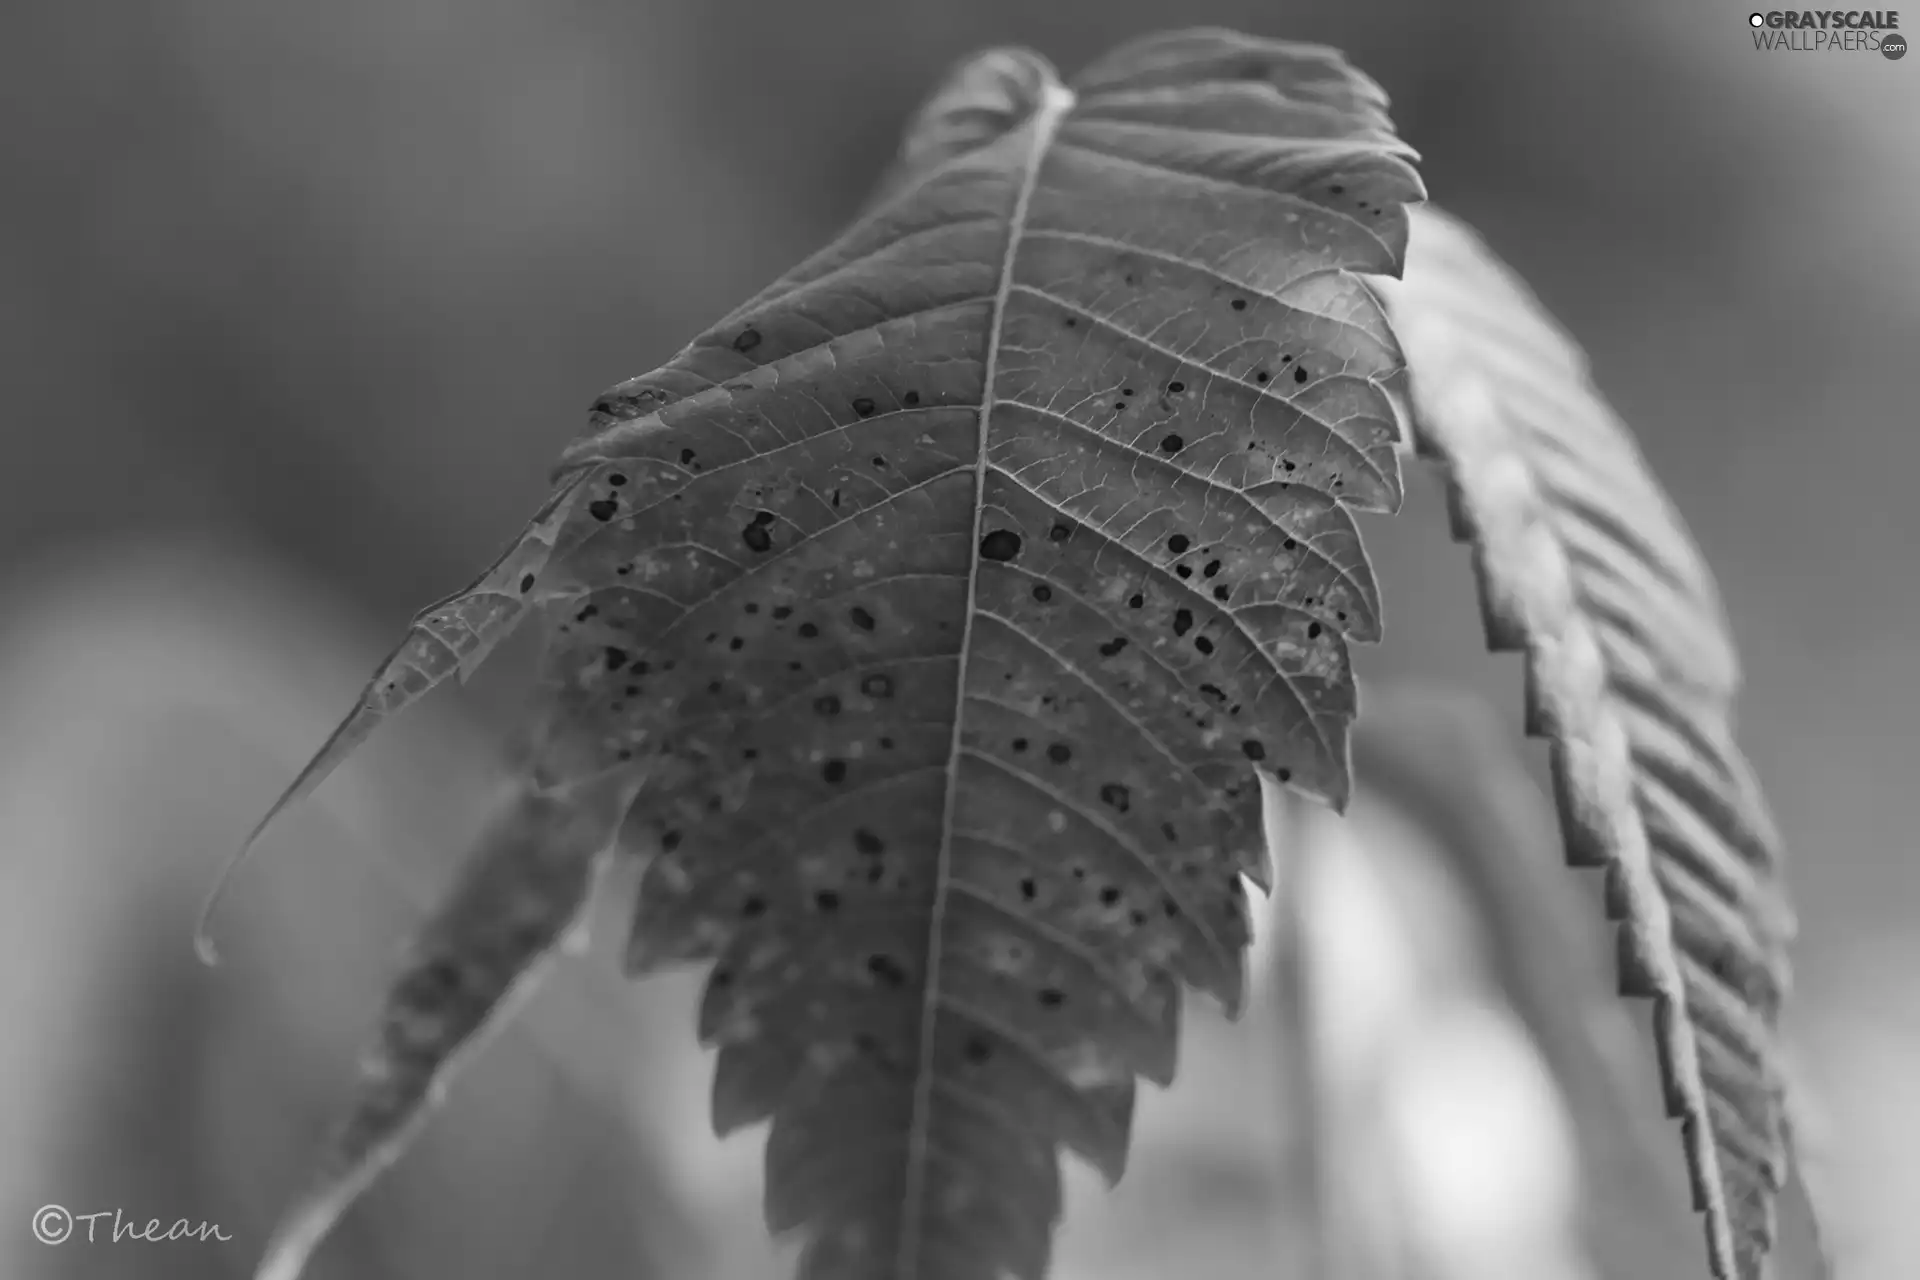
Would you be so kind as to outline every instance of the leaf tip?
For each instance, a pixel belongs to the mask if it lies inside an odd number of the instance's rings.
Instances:
[[[200,963],[209,968],[217,967],[222,959],[212,935],[212,924],[239,869],[249,856],[266,828],[287,805],[291,789],[259,821],[238,848],[227,857],[206,893],[197,912],[192,935],[193,948]]]

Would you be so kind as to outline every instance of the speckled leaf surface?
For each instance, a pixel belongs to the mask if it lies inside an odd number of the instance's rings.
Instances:
[[[1243,876],[1265,875],[1258,769],[1343,805],[1355,694],[1346,645],[1379,636],[1379,596],[1350,513],[1399,506],[1395,413],[1381,385],[1402,367],[1381,308],[1355,273],[1398,273],[1418,179],[1376,87],[1330,50],[1198,30],[1127,45],[1065,84],[1034,54],[996,50],[963,66],[919,115],[877,203],[835,242],[728,316],[661,369],[610,390],[556,472],[570,505],[531,593],[558,623],[547,660],[533,793],[624,786],[622,847],[646,861],[628,956],[636,974],[690,961],[712,965],[697,1032],[719,1051],[712,1107],[721,1132],[769,1119],[765,1208],[770,1227],[802,1231],[808,1280],[986,1280],[1044,1275],[1059,1207],[1062,1149],[1121,1176],[1137,1078],[1171,1080],[1182,986],[1239,1004],[1249,932]],[[508,985],[499,966],[465,966],[457,989],[484,1005]],[[464,1036],[449,1024],[404,1070],[432,1078]],[[505,911],[511,877],[466,904],[469,915]],[[435,994],[417,983],[395,998],[415,1010]]]
[[[1697,1209],[1704,1211],[1712,1271],[1723,1280],[1757,1280],[1774,1240],[1774,1202],[1787,1174],[1778,1025],[1792,924],[1780,873],[1781,842],[1731,728],[1738,667],[1715,589],[1680,518],[1654,482],[1629,433],[1591,386],[1584,357],[1507,268],[1465,227],[1429,207],[1415,211],[1404,280],[1379,282],[1408,355],[1418,450],[1446,463],[1456,537],[1473,543],[1489,645],[1528,653],[1528,732],[1547,739],[1570,862],[1606,868],[1609,912],[1618,921],[1623,992],[1652,998],[1668,1108],[1681,1122]]]

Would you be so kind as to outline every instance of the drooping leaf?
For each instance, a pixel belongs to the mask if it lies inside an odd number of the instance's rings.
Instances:
[[[1492,979],[1550,1067],[1568,1109],[1583,1176],[1584,1233],[1597,1276],[1618,1280],[1682,1273],[1693,1236],[1685,1230],[1687,1188],[1630,1023],[1609,987],[1603,921],[1590,918],[1578,881],[1555,866],[1556,817],[1490,707],[1463,693],[1391,685],[1370,690],[1365,713],[1355,727],[1353,753],[1356,787],[1383,800],[1415,823],[1462,892]]]
[[[662,368],[609,391],[558,472],[578,500],[559,518],[541,588],[564,609],[546,665],[548,732],[534,763],[544,787],[609,776],[640,786],[623,841],[648,859],[629,957],[634,970],[712,961],[698,1033],[719,1049],[713,1118],[720,1131],[771,1118],[765,1207],[771,1227],[805,1229],[802,1277],[946,1280],[1043,1275],[1058,1214],[1062,1146],[1121,1176],[1136,1078],[1171,1079],[1182,982],[1238,1005],[1248,928],[1242,875],[1264,875],[1258,770],[1341,805],[1354,694],[1346,643],[1379,636],[1379,599],[1349,509],[1394,510],[1400,501],[1394,410],[1381,386],[1401,365],[1381,310],[1354,272],[1396,274],[1418,181],[1376,87],[1329,50],[1199,30],[1127,45],[1064,86],[1035,54],[998,50],[965,66],[922,114],[880,201],[835,242],[743,306]],[[411,1042],[410,1079],[435,1077],[470,1019]],[[418,1089],[393,1106],[373,1091],[383,1136],[418,1112]],[[337,1206],[358,1187],[336,1179],[320,1199]]]
[[[391,990],[377,1040],[363,1056],[351,1109],[332,1134],[308,1188],[278,1223],[257,1273],[259,1280],[296,1280],[313,1248],[349,1204],[400,1154],[441,1092],[459,1054],[503,1016],[512,995],[525,989],[539,966],[578,926],[599,866],[613,845],[622,800],[633,789],[602,777],[574,789],[547,792],[529,784],[515,793],[487,830],[452,891],[415,940]]]
[[[1618,920],[1622,991],[1653,998],[1668,1111],[1681,1120],[1697,1209],[1705,1211],[1711,1267],[1722,1280],[1757,1278],[1774,1237],[1773,1202],[1786,1174],[1777,1029],[1792,925],[1780,879],[1780,840],[1731,729],[1738,668],[1715,590],[1681,521],[1653,481],[1628,432],[1594,391],[1583,355],[1517,279],[1462,225],[1427,208],[1417,212],[1404,281],[1379,282],[1408,356],[1417,448],[1447,466],[1455,537],[1472,543],[1490,647],[1527,652],[1528,733],[1548,739],[1569,862],[1606,868],[1609,912]]]
[[[578,477],[557,487],[530,524],[500,558],[469,587],[426,608],[414,620],[405,638],[374,674],[358,703],[260,820],[220,872],[201,909],[195,932],[195,945],[203,962],[214,964],[218,958],[210,936],[210,921],[235,871],[273,821],[289,807],[310,795],[386,720],[456,673],[464,682],[499,642],[512,632],[535,599],[539,579],[578,492]]]

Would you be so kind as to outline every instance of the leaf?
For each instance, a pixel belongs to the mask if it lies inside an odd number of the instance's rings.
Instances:
[[[1774,1237],[1773,1200],[1786,1175],[1777,1028],[1792,922],[1780,881],[1780,840],[1730,727],[1739,671],[1714,589],[1685,528],[1651,478],[1629,434],[1592,388],[1584,358],[1518,280],[1463,226],[1433,210],[1416,215],[1405,280],[1379,282],[1407,352],[1418,449],[1446,465],[1455,537],[1472,542],[1490,648],[1528,652],[1527,731],[1547,739],[1570,863],[1606,867],[1609,913],[1619,922],[1622,991],[1652,998],[1668,1111],[1681,1119],[1697,1210],[1704,1210],[1712,1270],[1722,1279],[1758,1277]]]
[[[202,962],[217,964],[217,953],[210,936],[210,922],[233,876],[266,829],[287,808],[312,794],[382,723],[452,675],[467,679],[494,647],[514,629],[537,594],[538,579],[552,551],[555,537],[569,514],[582,476],[560,485],[514,544],[469,587],[428,607],[415,618],[404,641],[384,661],[366,687],[359,702],[266,813],[221,870],[201,908],[194,941]]]
[[[719,1049],[713,1119],[721,1132],[770,1118],[765,1212],[772,1228],[805,1230],[802,1277],[956,1280],[1045,1273],[1060,1202],[1058,1150],[1070,1147],[1116,1180],[1124,1168],[1136,1075],[1171,1080],[1182,980],[1235,1007],[1243,990],[1248,924],[1242,874],[1264,876],[1258,768],[1339,806],[1348,794],[1346,734],[1355,700],[1346,644],[1379,636],[1378,593],[1349,509],[1394,510],[1401,501],[1393,408],[1381,385],[1402,367],[1380,308],[1354,272],[1396,273],[1418,181],[1375,87],[1330,50],[1200,30],[1140,41],[1102,59],[1067,88],[1035,54],[998,50],[964,66],[922,115],[878,204],[832,243],[653,372],[612,389],[560,466],[580,498],[558,531],[542,583],[563,611],[545,669],[548,732],[535,759],[544,786],[605,776],[640,786],[622,841],[646,861],[629,966],[713,961],[698,1032]],[[458,1038],[452,1025],[423,1045],[412,1074],[431,1074]]]
[[[1625,1278],[1674,1273],[1689,1236],[1668,1228],[1684,1226],[1686,1189],[1654,1107],[1652,1084],[1641,1076],[1637,1037],[1604,978],[1603,923],[1589,918],[1580,885],[1553,865],[1554,815],[1490,707],[1463,693],[1392,686],[1373,690],[1352,739],[1356,784],[1415,821],[1464,893],[1493,979],[1553,1072],[1573,1123],[1583,1171],[1586,1240],[1599,1274]]]
[[[333,1133],[309,1187],[282,1218],[265,1250],[258,1280],[296,1280],[310,1252],[347,1206],[400,1154],[439,1095],[459,1053],[500,1017],[510,997],[526,988],[537,967],[578,927],[596,874],[613,842],[621,802],[615,785],[603,779],[572,794],[521,788],[492,823],[449,896],[415,940],[391,990],[377,1041],[362,1059],[352,1108]]]

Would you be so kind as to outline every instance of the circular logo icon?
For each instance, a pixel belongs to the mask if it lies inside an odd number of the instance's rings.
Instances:
[[[1763,14],[1759,12],[1750,13],[1749,22],[1750,26],[1754,28],[1759,28],[1765,25],[1765,18]]]
[[[65,1242],[70,1236],[74,1227],[74,1216],[62,1206],[50,1203],[36,1211],[31,1220],[31,1229],[35,1238],[45,1245],[54,1246]]]
[[[1907,43],[1902,35],[1894,33],[1881,37],[1880,50],[1888,60],[1897,60],[1902,58],[1907,51]]]

